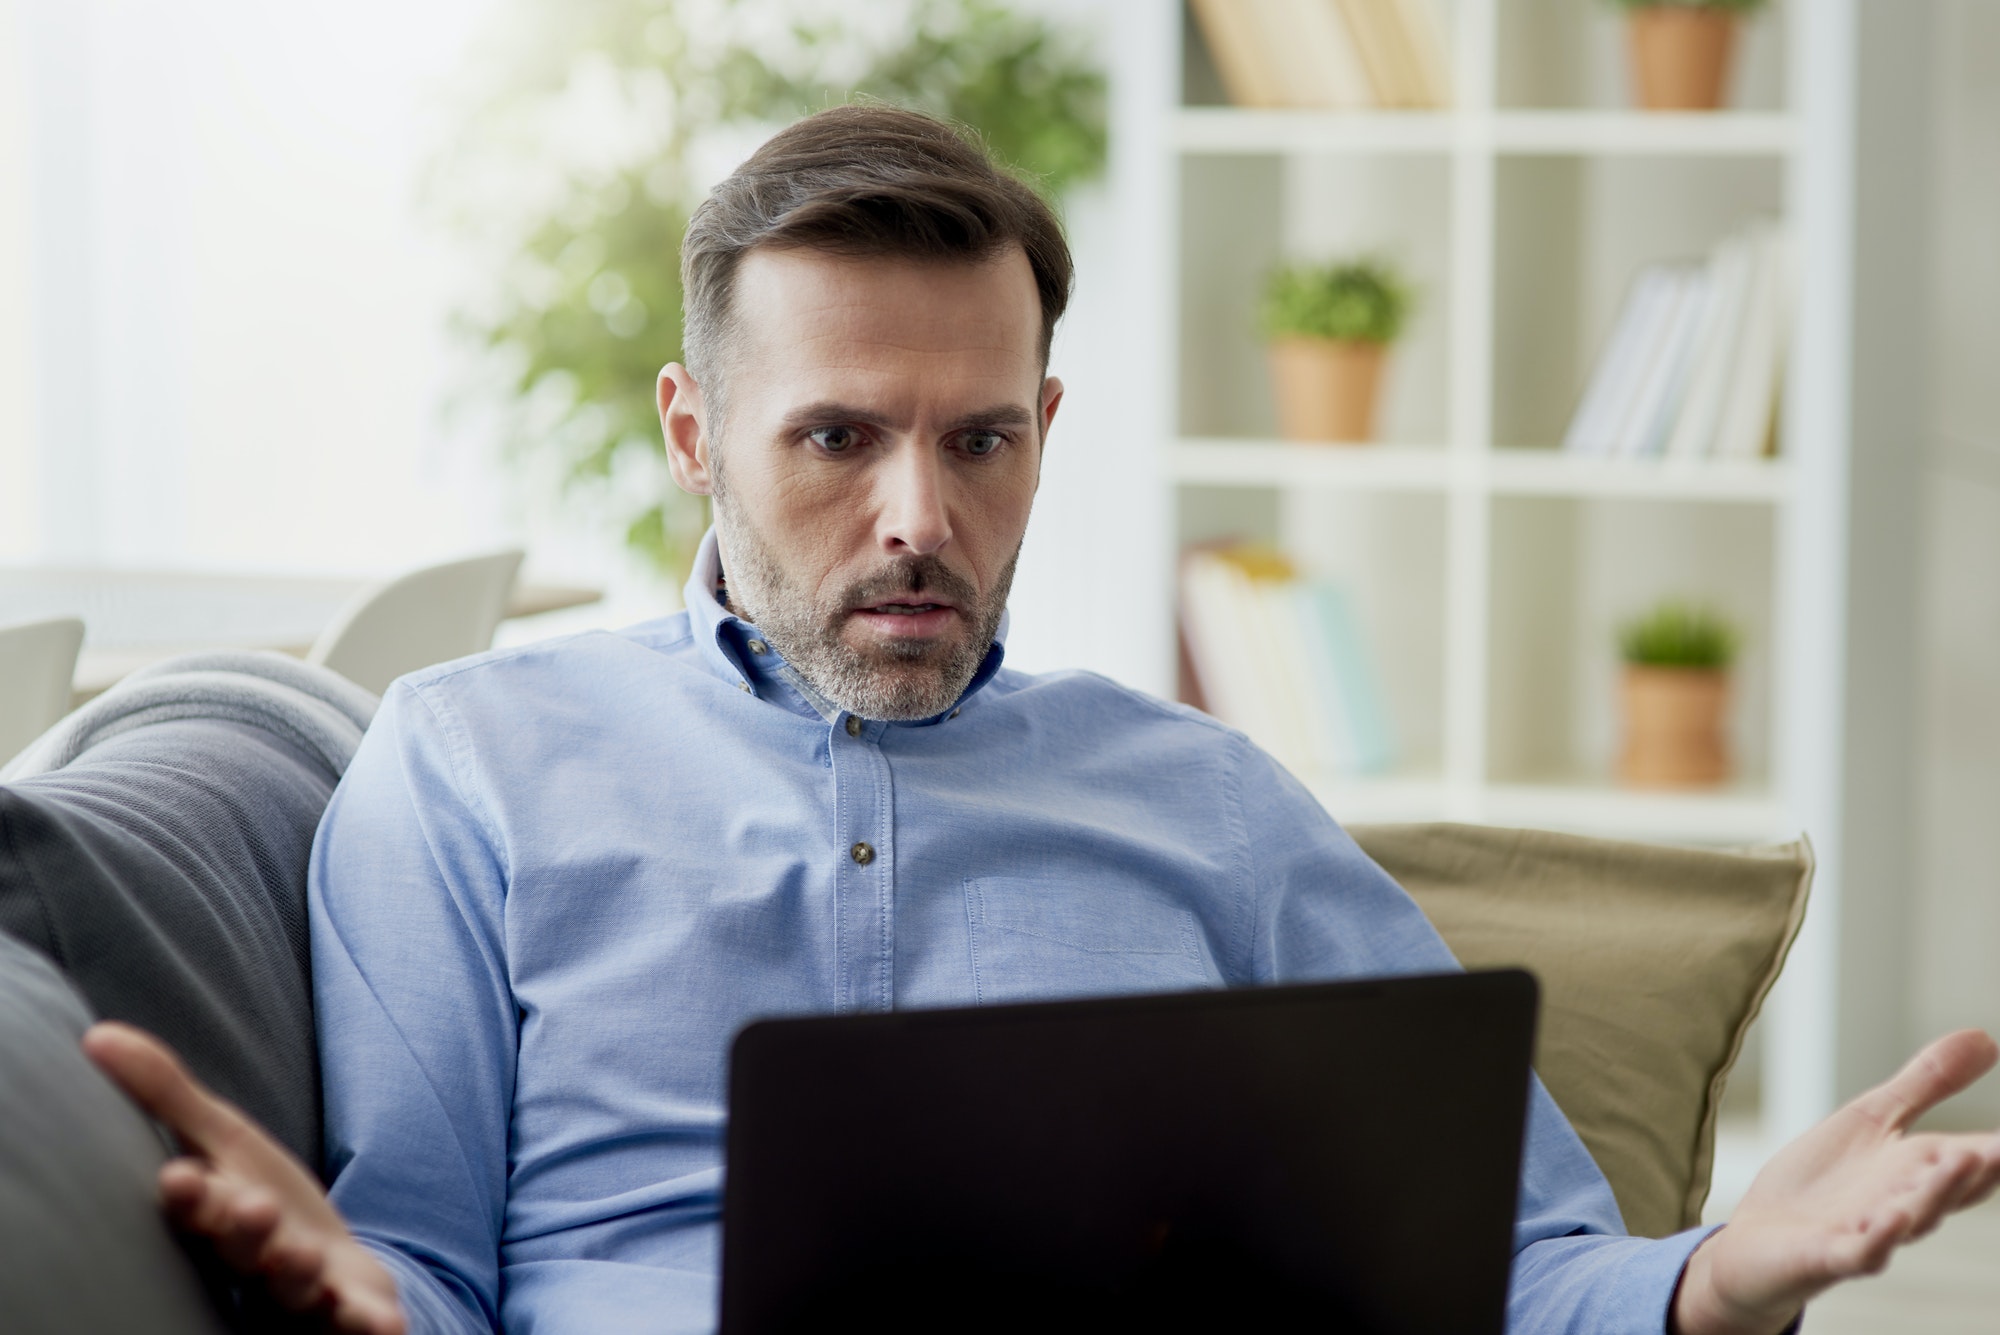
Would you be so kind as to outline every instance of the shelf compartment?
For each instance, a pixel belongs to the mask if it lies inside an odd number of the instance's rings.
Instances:
[[[1739,630],[1741,641],[1731,680],[1728,734],[1736,778],[1730,792],[1764,792],[1772,766],[1772,647],[1776,632],[1774,576],[1780,512],[1772,506],[1698,500],[1664,503],[1651,495],[1637,498],[1505,495],[1492,501],[1488,574],[1486,782],[1507,792],[1596,792],[1659,801],[1651,792],[1629,792],[1614,780],[1622,736],[1620,626],[1670,598],[1715,608]],[[1699,811],[1684,794],[1669,794],[1668,811]]]

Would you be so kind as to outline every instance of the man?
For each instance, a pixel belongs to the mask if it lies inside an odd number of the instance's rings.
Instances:
[[[637,628],[491,654],[411,675],[393,688],[320,827],[311,882],[315,986],[323,1054],[330,1193],[134,1032],[103,1025],[86,1041],[92,1054],[191,1149],[161,1173],[167,1210],[288,1301],[354,1331],[707,1329],[713,1321],[725,1047],[734,1028],[759,1013],[936,1005],[1451,968],[1450,956],[1412,904],[1276,764],[1212,720],[1079,673],[1035,678],[1000,669],[1005,600],[1063,386],[1044,371],[1071,277],[1058,225],[1040,202],[940,124],[907,112],[841,107],[774,137],[698,210],[684,247],[688,362],[662,371],[658,404],[675,481],[716,501],[683,615]],[[1914,1117],[1994,1063],[1992,1041],[1970,1032],[1936,1043],[1901,1075],[1807,1136],[1765,1171],[1729,1228],[1654,1242],[1624,1238],[1609,1190],[1553,1104],[1538,1090],[1531,1114],[1511,1304],[1516,1330],[1771,1335],[1828,1283],[1882,1266],[1893,1248],[2000,1181],[1996,1139],[1905,1135]]]

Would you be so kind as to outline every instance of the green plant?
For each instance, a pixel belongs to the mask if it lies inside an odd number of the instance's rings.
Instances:
[[[1261,314],[1263,330],[1268,337],[1295,336],[1390,344],[1400,335],[1412,302],[1410,290],[1397,272],[1385,262],[1373,259],[1313,266],[1291,264],[1272,271],[1267,280]]]
[[[511,456],[523,471],[550,476],[566,505],[622,526],[625,541],[669,579],[682,577],[709,516],[703,500],[679,493],[667,479],[655,408],[655,377],[663,363],[681,359],[680,238],[716,160],[732,161],[774,128],[825,106],[864,97],[925,110],[959,124],[1049,197],[1101,172],[1106,158],[1105,78],[1077,34],[993,0],[918,0],[852,9],[797,0],[521,0],[496,83],[475,100],[430,182],[457,231],[486,250],[493,280],[461,305],[458,326],[490,355],[486,393],[502,402]]]
[[[1737,633],[1729,622],[1714,610],[1676,600],[1665,600],[1646,614],[1622,624],[1617,635],[1624,662],[1636,666],[1718,670],[1727,668],[1734,659],[1738,645]]]
[[[1704,8],[1717,9],[1745,15],[1753,14],[1767,6],[1770,0],[1603,0],[1614,8],[1629,10],[1662,7]]]

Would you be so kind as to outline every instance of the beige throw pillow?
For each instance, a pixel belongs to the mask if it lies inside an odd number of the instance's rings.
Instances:
[[[1360,846],[1412,895],[1466,968],[1524,966],[1540,977],[1543,1001],[1536,1064],[1540,1075],[1609,1180],[1631,1233],[1660,1237],[1698,1223],[1712,1171],[1716,1119],[1726,1077],[1800,925],[1814,866],[1807,841],[1731,853],[1616,842],[1551,833],[1439,823],[1350,827]]]

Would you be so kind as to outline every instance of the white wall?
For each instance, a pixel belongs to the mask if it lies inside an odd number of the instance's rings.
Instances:
[[[17,0],[0,0],[0,560],[19,559],[35,551],[42,541],[36,517],[40,479],[35,447],[28,248],[29,210],[27,183],[30,170],[23,42]]]
[[[446,320],[467,262],[418,206],[423,167],[449,130],[459,62],[502,6],[499,0],[360,0],[335,8],[230,0],[0,0],[0,58],[9,77],[0,77],[0,558],[200,568],[380,572],[507,541],[530,543],[530,572],[611,586],[607,605],[506,630],[512,638],[649,617],[677,603],[622,553],[615,531],[564,518],[508,471],[489,422],[446,410],[465,382]],[[1069,205],[1080,277],[1052,369],[1070,383],[1017,583],[1012,661],[1034,669],[1083,664],[1152,686],[1154,599],[1104,597],[1102,572],[1128,573],[1134,511],[1121,494],[1150,474],[1151,441],[1126,410],[1128,272],[1113,191],[1085,187]],[[1111,60],[1107,2],[1044,5],[1093,32]]]
[[[384,570],[504,538],[508,526],[490,456],[449,434],[440,417],[452,356],[444,327],[448,266],[415,208],[419,168],[440,134],[441,84],[489,0],[410,4],[365,0],[334,9],[215,0],[161,6],[141,0],[13,0],[32,149],[25,187],[32,219],[25,251],[32,276],[39,555],[66,560],[265,569]],[[8,459],[6,493],[27,495],[33,470]],[[20,238],[0,235],[7,266],[25,254]]]
[[[1911,883],[1910,1043],[1965,1024],[2000,1030],[2000,735],[2000,7],[1989,0],[1940,0],[1934,51],[1933,223],[1928,260],[1933,411],[1922,483],[1916,758],[1916,860]],[[2000,1123],[2000,1080],[1989,1080],[1961,1102],[1955,1120]]]

